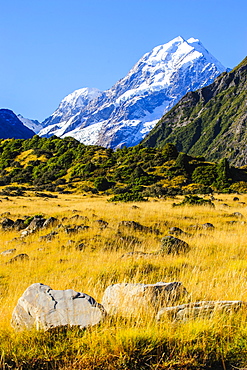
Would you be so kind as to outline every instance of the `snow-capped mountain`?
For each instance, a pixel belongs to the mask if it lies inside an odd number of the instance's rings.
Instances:
[[[35,133],[37,134],[43,127],[43,125],[37,120],[33,120],[26,118],[25,118],[20,114],[17,115],[17,116],[20,121],[27,127]]]
[[[187,92],[208,85],[221,73],[227,69],[205,49],[198,39],[191,38],[186,41],[180,36],[165,44],[155,47],[151,52],[147,53],[139,60],[125,77],[117,82],[112,88],[104,92],[94,89],[83,89],[77,90],[63,99],[58,108],[52,115],[41,124],[47,126],[40,131],[39,135],[48,137],[54,135],[62,137],[71,136],[86,144],[97,144],[106,147],[116,148],[124,146],[132,146],[138,144],[164,114],[174,106]]]

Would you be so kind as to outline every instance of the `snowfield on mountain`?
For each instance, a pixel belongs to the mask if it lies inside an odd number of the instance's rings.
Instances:
[[[55,135],[61,137],[71,136],[86,144],[96,144],[114,149],[138,144],[150,131],[162,116],[174,106],[188,91],[192,91],[210,84],[221,73],[227,69],[207,51],[198,39],[190,38],[186,40],[179,36],[167,43],[156,47],[141,58],[123,79],[119,80],[111,89],[102,92],[96,89],[84,88],[75,91],[64,98],[55,112],[42,123],[43,127],[38,134],[45,137]]]

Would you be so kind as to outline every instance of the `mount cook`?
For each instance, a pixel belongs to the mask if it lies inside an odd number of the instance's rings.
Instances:
[[[39,136],[49,137],[53,135],[60,137],[70,136],[86,144],[99,145],[115,149],[125,146],[133,146],[139,143],[150,131],[162,116],[172,108],[188,91],[192,91],[210,84],[220,74],[227,69],[206,50],[198,39],[191,38],[186,40],[179,36],[167,43],[156,47],[141,58],[123,79],[119,80],[113,87],[105,91],[100,91],[96,89],[84,88],[75,91],[64,98],[55,112],[42,123],[43,128],[38,132]]]

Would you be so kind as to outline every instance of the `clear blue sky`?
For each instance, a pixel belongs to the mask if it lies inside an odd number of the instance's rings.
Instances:
[[[12,109],[15,113],[19,113],[28,118],[42,120],[49,116],[57,107],[62,98],[76,89],[84,87],[96,87],[103,90],[110,88],[117,80],[123,77],[142,55],[158,45],[163,44],[180,35],[186,39],[190,37],[199,38],[205,47],[224,65],[231,68],[238,64],[247,54],[247,0],[84,0],[0,0],[0,107]]]

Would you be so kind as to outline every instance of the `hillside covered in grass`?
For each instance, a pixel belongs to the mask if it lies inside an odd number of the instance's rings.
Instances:
[[[97,193],[105,192],[112,195],[113,201],[143,200],[149,197],[160,197],[168,195],[202,193],[211,193],[215,191],[227,192],[247,190],[247,172],[245,168],[236,168],[230,165],[226,159],[221,159],[215,163],[206,161],[204,157],[193,157],[177,151],[175,146],[168,143],[161,149],[144,147],[140,145],[130,148],[119,149],[115,151],[98,146],[87,146],[72,138],[61,139],[54,136],[50,138],[42,138],[36,136],[26,140],[16,139],[0,140],[0,183],[2,194],[7,195],[19,195],[24,194],[25,190],[44,191],[56,191],[60,193]]]

